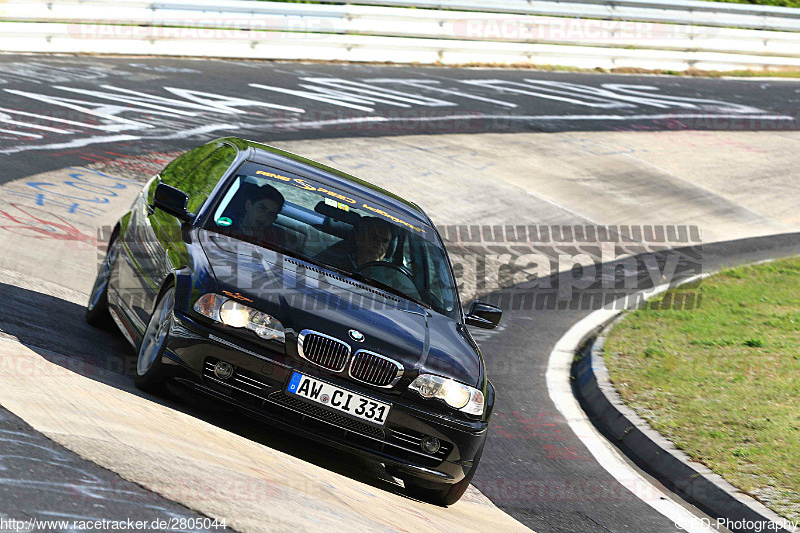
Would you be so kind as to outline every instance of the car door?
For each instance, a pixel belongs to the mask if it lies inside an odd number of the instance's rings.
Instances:
[[[177,218],[157,208],[150,218],[156,240],[155,255],[149,260],[154,272],[153,278],[157,280],[157,287],[161,287],[165,278],[180,268],[192,266],[184,235],[184,224]],[[191,213],[198,214],[220,180],[224,178],[237,157],[238,151],[230,145],[223,144],[217,148],[182,179],[177,183],[176,188],[188,194],[187,210]],[[154,299],[158,294],[153,294]]]
[[[130,254],[131,284],[132,290],[128,291],[128,305],[142,324],[146,324],[163,280],[173,270],[175,262],[180,262],[180,253],[176,254],[182,243],[181,222],[175,217],[152,207],[155,190],[160,182],[182,190],[189,195],[188,208],[190,212],[197,212],[236,157],[236,148],[215,142],[191,150],[170,163],[150,184],[141,201],[135,207],[125,239]]]

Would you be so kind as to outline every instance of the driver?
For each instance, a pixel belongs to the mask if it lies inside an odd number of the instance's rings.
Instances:
[[[333,245],[316,256],[318,260],[335,267],[347,271],[354,272],[366,264],[384,259],[388,250],[392,237],[391,229],[388,223],[376,217],[362,217],[355,229],[354,242],[342,241]]]

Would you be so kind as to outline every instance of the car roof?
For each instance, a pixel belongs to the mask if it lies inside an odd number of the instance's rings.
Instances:
[[[254,162],[277,167],[320,182],[336,187],[346,193],[351,193],[365,198],[431,227],[433,223],[418,205],[382,188],[342,171],[285,150],[257,142],[234,137],[221,138],[213,142],[224,142],[233,146],[243,153],[246,159]]]

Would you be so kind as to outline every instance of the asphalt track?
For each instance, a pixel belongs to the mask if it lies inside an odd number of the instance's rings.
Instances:
[[[764,82],[497,71],[330,65],[304,65],[138,59],[33,58],[5,57],[0,59],[0,145],[1,183],[73,165],[108,163],[131,154],[162,154],[186,148],[211,137],[233,134],[269,141],[391,135],[502,132],[718,130],[792,130],[800,85],[789,82]],[[535,531],[675,531],[675,526],[640,500],[653,495],[632,493],[598,466],[554,409],[543,380],[548,356],[556,340],[588,311],[508,311],[500,331],[479,336],[492,380],[501,392],[492,436],[474,484],[499,507]],[[38,446],[40,462],[53,453],[53,471],[26,467],[4,448],[3,515],[127,516],[154,513],[193,516],[192,512],[165,500],[55,446],[6,411],[3,428]],[[4,304],[0,330],[27,345],[60,353],[79,354],[92,364],[124,376],[131,357],[120,338],[83,326],[81,306],[46,289],[35,290],[12,283],[0,284]],[[709,269],[732,260],[753,260],[800,251],[795,238],[787,237],[705,246],[703,262]],[[365,465],[341,467],[310,446],[282,436],[271,436],[267,445],[353,478],[390,490],[375,480],[375,470]],[[123,496],[59,499],[37,487],[55,479],[77,484],[89,479],[98,486],[126,491]],[[167,405],[249,438],[260,439],[243,419],[209,413],[166,399]],[[268,100],[252,83],[321,96],[307,86],[330,87],[319,78],[339,80],[336,104],[271,89]],[[376,90],[376,78],[396,92],[401,79],[436,81],[436,91],[407,85],[402,94]],[[171,99],[157,104],[152,99],[121,102],[119,92],[104,85]],[[58,328],[71,334],[54,336],[41,310],[58,317]],[[168,87],[197,91],[188,99],[162,88]],[[254,105],[253,101],[304,110],[300,112]],[[119,106],[144,104],[150,106],[131,113]],[[661,95],[646,102],[643,93]],[[147,505],[129,506],[140,499]],[[20,245],[39,245],[20,239]],[[229,100],[234,96],[251,102]]]
[[[184,149],[210,137],[235,134],[267,141],[345,137],[492,132],[633,131],[795,131],[800,99],[800,84],[791,80],[746,81],[668,77],[533,72],[520,70],[419,68],[364,65],[335,65],[137,58],[56,58],[0,55],[0,155],[4,156],[1,182],[40,172],[87,162],[88,157],[115,157],[102,151],[104,147],[119,155]]]
[[[0,465],[3,471],[0,480],[1,518],[19,520],[118,520],[130,517],[151,523],[155,520],[202,518],[198,514],[142,488],[113,473],[81,458],[76,454],[54,443],[7,410],[0,408]],[[6,291],[2,291],[5,298],[10,296]]]
[[[676,531],[675,526],[642,505],[640,501],[660,497],[641,486],[629,492],[595,464],[590,453],[570,429],[546,395],[533,396],[532,391],[547,391],[545,375],[549,353],[566,330],[565,325],[571,325],[588,315],[589,311],[507,311],[503,318],[510,319],[508,330],[484,338],[481,345],[486,353],[499,354],[498,361],[489,360],[495,382],[504,384],[503,404],[497,406],[504,415],[496,422],[492,443],[495,452],[488,456],[486,471],[475,479],[474,484],[497,505],[524,523],[534,524],[537,531],[580,531],[590,527],[598,531]],[[703,270],[714,271],[728,266],[800,254],[800,232],[702,245]],[[644,276],[638,286],[642,289],[652,288],[652,282]],[[690,272],[672,278],[690,277]],[[534,417],[518,413],[538,413]]]

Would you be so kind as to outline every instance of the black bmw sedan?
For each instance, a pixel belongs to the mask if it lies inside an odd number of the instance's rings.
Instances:
[[[168,379],[231,404],[260,420],[383,463],[389,472],[402,479],[410,495],[441,505],[451,505],[461,497],[478,467],[494,402],[494,390],[486,376],[483,358],[466,325],[495,328],[502,314],[498,308],[476,301],[466,315],[462,310],[453,272],[445,247],[431,220],[417,205],[341,171],[276,148],[236,138],[225,138],[200,146],[178,157],[146,184],[127,213],[116,223],[87,308],[87,321],[98,326],[110,317],[138,353],[134,383],[143,390],[158,391]]]

